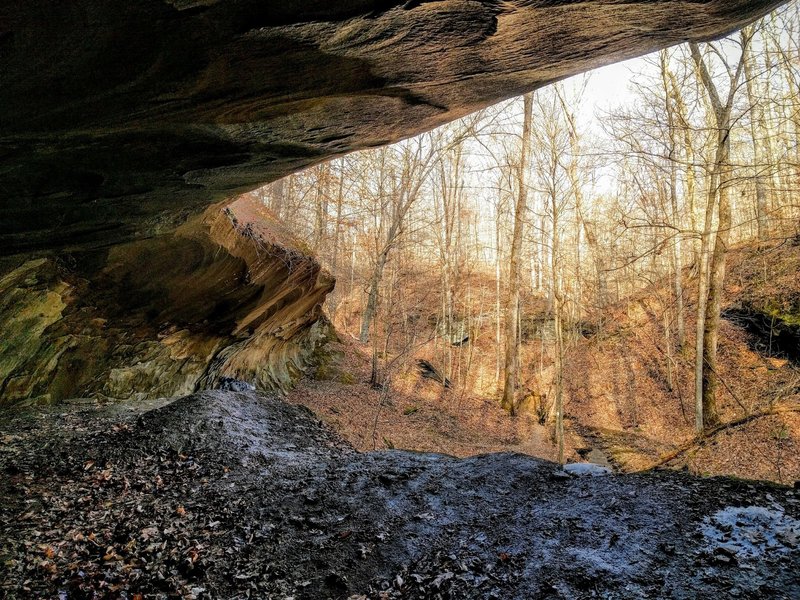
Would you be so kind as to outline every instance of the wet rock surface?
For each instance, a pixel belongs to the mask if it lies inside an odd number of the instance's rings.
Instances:
[[[265,395],[216,390],[171,401],[149,402],[146,411],[119,404],[101,407],[78,402],[55,409],[0,414],[0,597],[62,597],[307,598],[797,598],[800,594],[800,494],[795,490],[742,480],[696,478],[672,472],[575,478],[551,463],[516,454],[494,454],[465,459],[400,451],[357,453],[306,410]]]

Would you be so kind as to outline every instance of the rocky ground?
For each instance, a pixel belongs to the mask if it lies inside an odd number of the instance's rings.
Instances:
[[[592,469],[568,473],[552,463],[517,454],[491,454],[464,459],[403,451],[356,452],[306,409],[258,394],[214,391],[132,410],[122,405],[99,407],[79,404],[0,418],[0,598],[351,598],[800,598],[800,490],[740,480],[696,478],[682,473],[659,471],[634,475],[594,475]]]

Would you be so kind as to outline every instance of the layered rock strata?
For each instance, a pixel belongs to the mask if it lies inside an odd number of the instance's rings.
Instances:
[[[0,277],[0,403],[45,402],[78,397],[137,399],[176,395],[217,386],[223,376],[248,381],[262,389],[285,389],[309,362],[328,331],[320,307],[334,282],[313,258],[295,249],[296,243],[246,198],[226,209],[216,206],[184,224],[172,235],[115,246],[109,251],[26,260]]]

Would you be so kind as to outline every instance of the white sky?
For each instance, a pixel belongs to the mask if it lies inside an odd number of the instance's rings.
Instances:
[[[581,120],[585,123],[594,120],[598,112],[606,111],[620,105],[631,101],[632,95],[630,91],[631,81],[637,71],[641,71],[646,68],[645,57],[635,59],[607,66],[590,72],[590,79],[584,94],[582,105],[579,112]],[[567,84],[572,84],[572,79]]]

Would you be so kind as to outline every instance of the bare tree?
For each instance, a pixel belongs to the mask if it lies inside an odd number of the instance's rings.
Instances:
[[[514,216],[514,221],[509,260],[509,275],[505,303],[505,354],[504,383],[501,406],[513,416],[516,410],[516,389],[519,366],[518,345],[520,262],[524,225],[527,207],[527,185],[528,155],[530,151],[531,126],[533,101],[531,93],[523,97],[523,121],[520,150],[516,168],[517,195]]]
[[[732,220],[730,202],[731,168],[730,161],[732,114],[735,99],[744,69],[745,60],[741,58],[735,66],[731,66],[720,52],[710,44],[707,48],[721,58],[729,79],[728,93],[724,103],[698,43],[692,43],[689,48],[698,71],[698,75],[712,108],[716,133],[716,145],[707,188],[706,214],[702,236],[698,299],[697,334],[695,376],[696,430],[700,432],[706,427],[713,427],[719,423],[716,399],[718,380],[717,352],[721,303]],[[718,221],[715,241],[711,241],[714,206],[718,206]],[[743,57],[750,42],[750,36],[744,35],[741,41]]]
[[[756,213],[757,233],[759,241],[765,241],[769,233],[769,214],[766,183],[764,175],[765,169],[769,169],[765,164],[765,155],[762,137],[767,130],[764,112],[756,90],[757,82],[757,75],[754,54],[750,42],[754,36],[754,26],[749,26],[741,31],[741,42],[743,51],[741,60],[743,67],[750,112],[750,131],[753,156],[753,176],[756,198]]]

